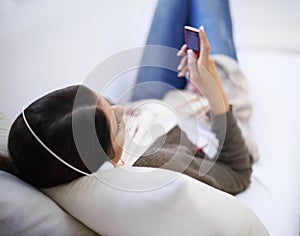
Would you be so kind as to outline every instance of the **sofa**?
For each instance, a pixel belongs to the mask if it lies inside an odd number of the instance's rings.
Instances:
[[[292,0],[285,4],[265,0],[243,1],[231,0],[234,29],[239,62],[248,79],[250,96],[254,109],[250,125],[251,131],[259,149],[260,158],[254,165],[250,188],[234,197],[230,196],[198,182],[184,175],[177,176],[166,189],[162,188],[160,192],[151,191],[146,195],[138,197],[105,184],[107,180],[118,181],[115,176],[124,176],[122,185],[136,179],[134,175],[126,175],[122,172],[103,172],[96,182],[96,188],[109,193],[94,214],[85,211],[85,205],[81,203],[86,196],[86,187],[94,186],[95,182],[85,179],[75,182],[68,186],[60,186],[55,189],[45,190],[38,190],[6,172],[0,171],[0,231],[2,235],[158,235],[168,232],[182,233],[185,228],[187,235],[212,235],[219,231],[221,235],[268,235],[299,235],[300,215],[299,161],[298,154],[300,113],[296,110],[300,103],[298,88],[300,84],[297,77],[300,64],[299,49],[299,30],[297,26],[299,3]],[[1,116],[1,153],[7,154],[6,142],[9,125],[20,112],[23,105],[56,88],[82,82],[94,67],[117,52],[144,44],[155,7],[156,0],[141,1],[137,0],[121,1],[116,0],[113,4],[90,1],[53,1],[43,4],[36,1],[28,1],[24,3],[8,0],[0,3],[1,14],[4,20],[0,24],[3,29],[0,33],[1,51],[0,111],[8,118]],[[124,75],[124,84],[116,86],[108,94],[112,100],[126,86],[134,84],[135,71]],[[146,172],[144,180],[151,185],[150,177],[171,178],[175,173],[162,170],[158,172],[139,170]],[[111,20],[108,26],[106,19],[111,19],[112,12],[118,16]],[[96,191],[93,200],[104,196]],[[103,37],[103,32],[110,32],[113,37]],[[152,208],[145,208],[146,201]],[[108,208],[101,208],[105,202]],[[113,196],[114,202],[107,196]]]

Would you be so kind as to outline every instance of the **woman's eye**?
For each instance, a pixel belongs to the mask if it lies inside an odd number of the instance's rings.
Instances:
[[[118,123],[118,131],[122,130],[123,126],[122,128],[122,124],[119,120]]]

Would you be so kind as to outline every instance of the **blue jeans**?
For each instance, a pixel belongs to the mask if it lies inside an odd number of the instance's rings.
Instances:
[[[146,45],[159,45],[173,48],[178,50],[184,43],[184,34],[183,29],[185,25],[189,25],[198,28],[203,24],[209,40],[211,48],[211,54],[223,54],[237,60],[232,31],[232,25],[228,0],[159,0],[156,9],[147,41]],[[178,78],[176,71],[156,66],[145,66],[140,68],[136,82],[137,86],[134,90],[132,100],[137,100],[147,98],[162,98],[166,92],[172,89],[183,89],[186,85],[186,79]],[[157,60],[169,60],[176,68],[181,58],[166,53],[162,52],[161,55],[157,56]],[[150,50],[145,50],[142,61],[142,65],[151,65],[151,60],[153,60],[153,52]],[[144,82],[145,86],[141,86]]]

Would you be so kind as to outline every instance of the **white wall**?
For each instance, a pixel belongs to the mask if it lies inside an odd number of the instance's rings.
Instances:
[[[0,110],[12,120],[17,116],[23,105],[54,89],[76,83],[81,83],[95,66],[108,57],[122,50],[143,45],[146,39],[151,18],[154,11],[156,0],[143,1],[137,0],[116,0],[112,1],[98,0],[67,0],[63,1],[57,0],[28,0],[24,1],[6,0],[0,0],[0,7]],[[98,78],[104,80],[109,78]]]
[[[299,12],[300,6],[300,1],[298,0],[230,0],[232,9],[235,32],[235,40],[237,44],[237,48],[240,49],[275,50],[287,50],[296,53],[300,53],[300,29],[299,25],[300,21],[300,16]]]
[[[8,0],[0,0],[0,111],[7,115],[11,120],[19,113],[23,105],[52,90],[72,84],[82,82],[93,68],[107,58],[121,50],[143,45],[144,44],[157,0],[63,0],[28,0],[24,1]],[[249,50],[288,50],[294,52],[300,52],[300,16],[298,12],[300,8],[300,0],[281,1],[277,0],[231,0],[232,4],[234,26],[237,49],[241,52]],[[110,78],[100,78],[106,80]]]

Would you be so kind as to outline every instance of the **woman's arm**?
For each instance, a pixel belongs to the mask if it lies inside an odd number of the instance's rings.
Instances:
[[[203,27],[200,27],[199,31],[200,45],[201,45],[199,58],[197,58],[196,54],[191,50],[187,50],[187,46],[183,45],[177,56],[183,56],[182,60],[178,67],[179,72],[177,76],[181,77],[187,74],[191,83],[199,90],[201,94],[205,96],[209,103],[213,115],[218,115],[223,114],[229,111],[229,105],[227,97],[222,87],[221,82],[216,70],[215,64],[209,54],[210,50],[210,45]]]
[[[232,194],[238,193],[242,191],[249,185],[252,168],[252,158],[246,146],[243,138],[235,120],[215,67],[214,61],[209,57],[209,44],[203,28],[200,28],[201,49],[199,58],[196,58],[196,54],[184,45],[177,55],[184,56],[178,68],[180,71],[178,75],[183,76],[187,73],[192,84],[205,96],[209,103],[212,114],[212,129],[219,141],[218,150],[217,154],[213,160],[205,157],[205,153],[201,152],[201,157],[195,157],[191,143],[181,129],[177,127],[168,133],[166,137],[158,138],[154,143],[134,164],[134,166],[144,166],[171,169],[188,175],[214,187]],[[184,142],[178,140],[183,137]]]
[[[219,154],[214,161],[205,157],[205,153],[201,152],[195,158],[193,149],[194,145],[189,140],[185,133],[177,126],[167,134],[167,137],[159,137],[152,145],[134,164],[134,166],[139,166],[161,168],[173,170],[187,175],[216,188],[231,194],[236,194],[246,189],[250,182],[250,178],[252,170],[252,158],[248,151],[235,120],[231,110],[224,114],[215,116],[216,124],[226,116],[226,125],[227,129],[224,136],[224,129],[218,125],[213,125],[212,128],[219,140],[223,140],[223,145],[219,145]]]
[[[245,189],[250,184],[250,177],[252,170],[252,158],[246,146],[229,104],[227,97],[224,91],[218,74],[214,62],[209,54],[210,50],[209,41],[202,26],[199,30],[199,35],[201,46],[199,58],[192,50],[187,50],[187,46],[183,45],[177,56],[183,56],[178,68],[179,72],[177,76],[181,77],[187,74],[190,81],[197,88],[201,94],[205,96],[209,103],[212,114],[212,129],[219,141],[218,151],[213,161],[206,159],[194,159],[190,166],[185,172],[191,176],[218,188],[233,194],[237,193]],[[203,176],[198,175],[201,169],[207,173]]]

